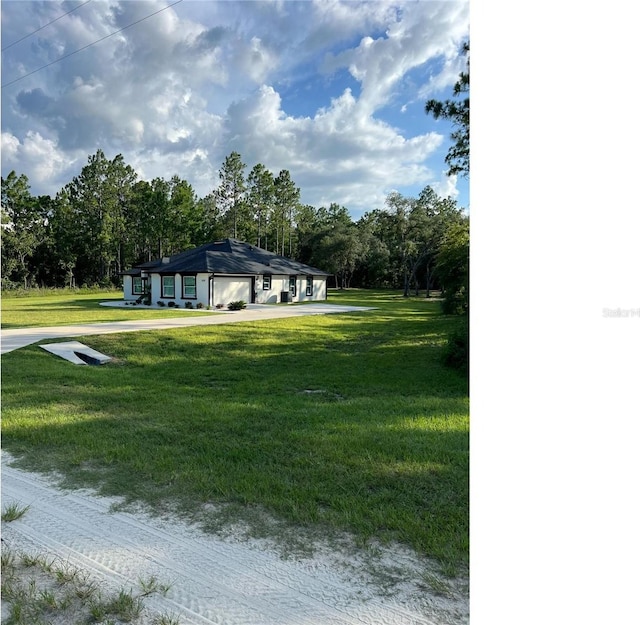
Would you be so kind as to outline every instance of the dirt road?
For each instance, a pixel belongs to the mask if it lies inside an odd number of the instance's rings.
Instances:
[[[154,576],[171,587],[167,595],[149,597],[147,604],[151,612],[177,615],[182,625],[266,625],[273,624],[312,625],[427,625],[460,624],[468,622],[468,596],[454,591],[446,597],[431,594],[409,579],[420,575],[409,556],[398,551],[388,554],[396,571],[405,570],[408,583],[397,584],[392,594],[385,594],[357,573],[352,554],[341,563],[340,554],[320,555],[303,559],[284,559],[263,541],[215,537],[175,519],[158,519],[145,514],[114,511],[111,507],[117,500],[97,496],[87,491],[66,491],[57,489],[49,479],[11,467],[9,454],[2,453],[2,507],[13,503],[31,506],[21,519],[3,525],[3,547],[30,553],[47,553],[87,571],[106,587],[131,587],[138,579]]]

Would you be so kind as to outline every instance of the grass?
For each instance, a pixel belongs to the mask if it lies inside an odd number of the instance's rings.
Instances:
[[[214,314],[210,311],[194,311],[185,312],[185,309],[160,309],[150,308],[141,305],[121,308],[100,306],[100,302],[113,301],[123,301],[122,293],[110,291],[102,293],[76,293],[50,294],[43,296],[18,297],[3,293],[2,298],[2,312],[1,325],[2,329],[14,329],[28,327],[42,327],[88,323],[112,322],[145,319],[155,319],[177,317],[183,317],[187,315]]]
[[[86,486],[161,510],[169,508],[195,514],[205,504],[224,504],[222,510],[264,511],[290,524],[327,531],[348,531],[364,544],[373,539],[400,541],[437,560],[452,573],[468,565],[469,406],[467,378],[441,364],[446,338],[461,321],[440,314],[439,303],[383,291],[348,291],[329,295],[332,303],[377,306],[375,311],[130,334],[82,337],[81,341],[115,359],[102,367],[76,367],[33,346],[2,356],[3,447],[20,458],[20,465],[30,470],[63,472],[66,487]]]
[[[18,504],[14,503],[6,506],[3,509],[1,516],[2,521],[11,522],[19,519],[29,510],[30,506],[21,506]]]
[[[143,616],[148,617],[144,622],[153,625],[179,625],[179,618],[169,614],[146,615],[143,599],[159,592],[166,594],[169,586],[162,586],[154,576],[148,580],[140,580],[138,589],[131,588],[105,592],[100,588],[100,584],[85,571],[68,563],[49,559],[41,554],[31,554],[15,552],[3,546],[2,553],[2,600],[6,607],[6,614],[2,625],[45,625],[49,623],[99,623],[104,625],[120,623],[139,622]]]

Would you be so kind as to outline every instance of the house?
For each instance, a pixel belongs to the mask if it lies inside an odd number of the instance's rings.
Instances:
[[[124,300],[135,301],[149,289],[152,303],[173,301],[182,307],[190,301],[195,309],[201,303],[204,307],[221,305],[225,306],[233,301],[243,300],[248,303],[274,303],[281,302],[322,301],[327,299],[327,281],[328,273],[235,239],[226,239],[221,241],[209,243],[176,255],[141,264],[123,273]]]

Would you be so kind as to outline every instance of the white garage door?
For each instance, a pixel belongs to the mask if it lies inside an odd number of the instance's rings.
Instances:
[[[252,279],[243,277],[216,277],[214,278],[213,299],[213,305],[221,304],[225,306],[234,301],[242,300],[248,303],[251,303],[251,293]]]

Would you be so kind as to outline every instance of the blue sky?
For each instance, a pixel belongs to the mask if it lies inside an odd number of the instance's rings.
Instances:
[[[199,197],[208,194],[218,184],[218,171],[225,157],[234,150],[241,154],[248,170],[260,161],[275,174],[286,168],[301,191],[301,201],[318,207],[333,202],[346,206],[355,219],[368,210],[384,207],[384,198],[393,190],[414,197],[427,185],[469,207],[469,180],[447,177],[444,157],[449,146],[450,124],[424,115],[424,103],[429,97],[448,98],[465,60],[458,51],[469,34],[468,2],[410,2],[296,1],[220,2],[184,0],[158,13],[174,1],[75,0],[71,2],[2,2],[2,176],[13,169],[29,177],[33,194],[54,194],[80,170],[99,147],[111,158],[120,152],[142,179],[177,175],[190,181]],[[85,49],[60,61],[56,60],[88,45]]]

